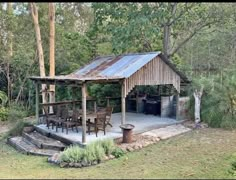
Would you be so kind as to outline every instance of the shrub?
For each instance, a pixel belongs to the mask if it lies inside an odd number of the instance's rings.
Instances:
[[[67,150],[64,150],[60,157],[60,160],[66,162],[73,162],[77,163],[81,161],[84,154],[84,149],[83,149],[78,146],[71,146],[67,148],[65,149]]]
[[[111,139],[108,139],[101,141],[101,146],[102,146],[104,150],[106,155],[110,155],[115,148],[114,141]]]
[[[105,151],[103,147],[102,146],[102,141],[96,141],[96,142],[89,144],[85,149],[85,150],[92,151],[93,155],[94,156],[95,156],[97,161],[101,161],[105,156]]]
[[[71,163],[85,162],[86,164],[90,164],[94,162],[95,161],[100,162],[105,156],[107,151],[108,154],[106,155],[110,155],[115,148],[113,140],[104,140],[102,141],[97,141],[92,143],[88,145],[84,148],[82,148],[78,146],[71,146],[65,149],[62,153],[60,157],[60,160],[68,163],[73,162]]]
[[[114,149],[111,154],[117,158],[118,158],[124,155],[125,153],[122,149],[117,147],[117,148]]]
[[[211,127],[217,128],[219,127],[224,128],[228,128],[232,129],[236,127],[236,98],[235,94],[236,82],[235,83],[236,75],[235,70],[227,70],[221,75],[215,75],[203,78],[193,80],[193,83],[191,95],[193,94],[193,90],[200,87],[200,85],[204,87],[204,92],[202,97],[201,106],[201,120],[206,123]],[[193,116],[194,108],[194,100],[191,96],[191,103],[190,110],[191,108],[191,113]]]
[[[27,111],[22,107],[24,106],[20,106],[16,104],[11,104],[10,108],[9,106],[8,116],[8,120],[11,121],[16,121],[22,119],[27,116]]]
[[[8,98],[5,92],[1,91],[0,92],[0,106],[6,106],[8,99]]]
[[[232,169],[235,170],[236,170],[236,161],[235,161],[230,165],[232,165]]]
[[[10,128],[10,132],[9,130],[5,137],[12,136],[18,136],[22,135],[22,132],[24,127],[33,125],[32,123],[23,121],[24,120],[20,120],[20,122],[19,120],[11,130]]]
[[[4,107],[0,107],[0,121],[6,121],[8,117],[8,109]]]

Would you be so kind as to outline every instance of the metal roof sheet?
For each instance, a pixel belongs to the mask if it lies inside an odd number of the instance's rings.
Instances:
[[[171,68],[179,75],[184,82],[190,82],[188,78],[173,65],[162,53],[158,51],[159,52],[151,52],[135,54],[128,54],[116,56],[106,56],[98,57],[93,60],[88,64],[72,73],[67,75],[63,75],[52,77],[31,77],[32,80],[37,80],[54,81],[52,80],[61,81],[87,81],[106,80],[115,81],[121,79],[130,77],[133,74],[157,56],[158,56]]]
[[[150,53],[134,54],[130,54],[115,56],[98,57],[89,64],[85,65],[85,66],[69,75],[67,76],[73,76],[79,78],[103,78],[111,79],[116,78],[126,78],[130,76],[138,70],[143,66],[149,62],[154,58],[160,54],[160,52],[148,52]]]

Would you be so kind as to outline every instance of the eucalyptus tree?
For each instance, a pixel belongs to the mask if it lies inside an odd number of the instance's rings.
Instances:
[[[213,5],[201,3],[164,3],[93,3],[93,7],[95,11],[96,23],[98,26],[102,26],[101,30],[111,35],[112,44],[115,52],[119,53],[132,50],[143,51],[162,50],[167,57],[171,57],[181,49],[184,44],[185,44],[199,32],[203,29],[209,27],[210,25],[220,21],[219,10]]]

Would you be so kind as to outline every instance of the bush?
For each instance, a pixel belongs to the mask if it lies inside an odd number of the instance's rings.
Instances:
[[[12,136],[18,136],[22,135],[23,129],[24,127],[28,126],[32,126],[33,124],[29,122],[26,122],[22,120],[20,120],[20,122],[19,120],[11,130],[10,128],[10,130],[6,135],[5,137]]]
[[[107,139],[102,141],[101,142],[101,146],[102,146],[104,150],[106,155],[110,155],[115,148],[115,145],[113,140],[111,139]]]
[[[24,107],[16,104],[13,104],[9,107],[8,112],[8,120],[11,121],[16,121],[22,119],[27,116],[27,111],[23,108]]]
[[[124,155],[126,153],[120,148],[115,148],[112,152],[111,154],[117,158],[118,158]]]
[[[219,127],[224,128],[231,129],[236,128],[236,98],[235,94],[236,84],[236,71],[226,70],[223,75],[218,75],[210,76],[206,78],[195,79],[193,82],[192,91],[196,88],[199,89],[200,85],[204,87],[204,92],[202,96],[201,107],[201,120],[207,123],[210,127],[219,128]],[[193,116],[194,110],[194,99],[195,98],[191,97],[190,105],[190,111]],[[194,92],[191,92],[191,96],[192,94]]]
[[[0,92],[0,106],[4,106],[2,107],[6,106],[8,99],[8,98],[5,92],[1,91]]]
[[[65,149],[67,150],[63,151],[63,152],[61,156],[60,155],[60,160],[66,162],[72,162],[77,163],[81,161],[83,157],[84,153],[83,151],[85,150],[83,149],[78,146],[71,146],[67,148]]]
[[[104,140],[102,141],[97,141],[92,143],[88,145],[84,148],[82,148],[78,146],[71,146],[66,149],[63,151],[61,157],[60,155],[60,160],[68,163],[72,162],[73,163],[85,162],[86,164],[90,164],[94,162],[95,161],[100,162],[105,156],[107,151],[107,155],[109,155],[114,151],[115,147],[113,140]]]
[[[91,151],[93,152],[93,156],[95,156],[97,161],[101,161],[105,156],[105,151],[103,147],[102,146],[102,142],[104,141],[96,141],[96,142],[89,144],[86,148],[86,150]]]
[[[0,121],[6,121],[8,118],[8,113],[9,113],[7,108],[3,107],[0,107]]]

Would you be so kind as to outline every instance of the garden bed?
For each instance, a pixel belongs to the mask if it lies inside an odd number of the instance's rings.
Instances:
[[[87,145],[85,149],[78,146],[70,147],[63,152],[54,154],[52,157],[48,158],[48,162],[60,165],[60,167],[73,167],[80,168],[100,164],[98,163],[104,162],[111,159],[118,158],[122,156],[126,153],[141,149],[145,147],[158,142],[163,139],[166,139],[179,134],[190,131],[191,129],[182,125],[173,125],[162,128],[156,129],[146,132],[139,134],[132,135],[132,139],[131,143],[122,143],[123,138],[119,138],[114,140],[109,139],[100,141]]]

